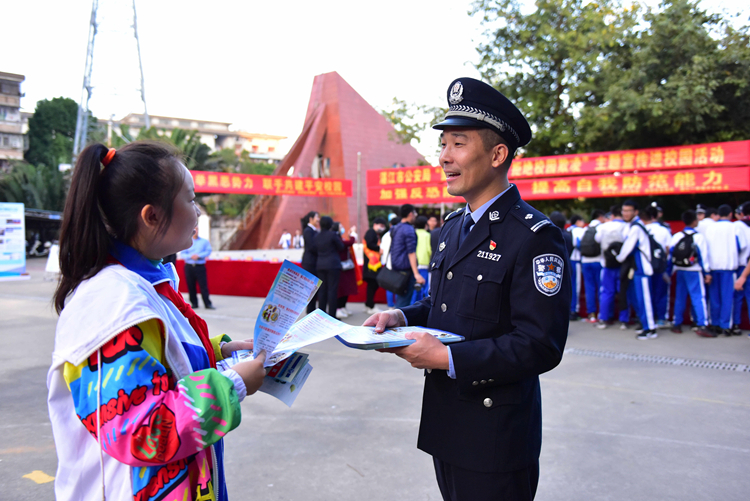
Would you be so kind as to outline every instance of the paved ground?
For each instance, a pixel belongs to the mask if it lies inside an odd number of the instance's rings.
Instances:
[[[746,337],[703,339],[691,333],[676,335],[663,331],[657,340],[637,341],[632,331],[598,330],[578,321],[572,324],[565,358],[559,367],[543,376],[544,436],[538,501],[624,500],[748,500],[750,489],[750,370],[750,340]],[[439,500],[429,457],[416,449],[422,375],[392,355],[351,350],[333,340],[308,348],[314,371],[292,409],[261,393],[243,402],[243,423],[227,440],[228,489],[233,500]],[[43,261],[30,262],[31,281],[0,283],[0,499],[53,500],[53,483],[38,483],[55,475],[56,458],[46,406],[46,372],[50,361],[56,318],[49,304],[54,283],[42,281]],[[250,337],[261,299],[215,296],[216,311],[200,310],[213,332]],[[356,325],[365,319],[364,312],[349,319]],[[447,432],[461,423],[445,423]],[[349,307],[361,312],[361,303]]]

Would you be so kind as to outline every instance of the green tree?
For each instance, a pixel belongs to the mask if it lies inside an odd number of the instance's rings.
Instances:
[[[29,120],[28,129],[29,148],[25,154],[25,160],[34,165],[43,165],[56,170],[59,164],[70,164],[72,160],[73,143],[75,134],[78,106],[76,102],[69,98],[58,97],[51,100],[42,100],[38,102],[33,115]],[[97,128],[97,123],[95,118],[89,114],[89,130],[93,133]]]
[[[434,107],[412,103],[407,102],[394,97],[391,108],[381,111],[381,113],[393,126],[396,132],[388,139],[404,144],[411,144],[412,140],[421,141],[421,133],[427,128],[441,121],[446,113],[446,108]]]
[[[481,15],[482,23],[487,27],[486,40],[478,46],[480,60],[477,66],[485,80],[491,83],[518,106],[534,130],[534,139],[526,149],[527,156],[537,156],[570,153],[578,150],[579,125],[577,119],[580,109],[588,105],[595,87],[596,76],[608,58],[622,49],[625,36],[637,22],[637,7],[625,9],[615,0],[601,0],[597,2],[582,0],[536,0],[534,12],[525,14],[525,3],[520,0],[475,0],[471,14]]]
[[[590,103],[581,110],[580,128],[582,135],[579,142],[581,148],[589,150],[611,150],[688,144],[745,139],[750,137],[750,43],[747,28],[735,29],[719,16],[708,13],[689,0],[669,0],[661,3],[658,10],[646,9],[640,29],[634,30],[624,38],[626,50],[619,50],[605,61],[595,80]]]
[[[148,140],[165,141],[177,147],[184,157],[186,167],[191,170],[202,170],[205,163],[208,159],[210,154],[210,147],[200,141],[199,133],[195,130],[173,129],[168,135],[165,129],[158,129],[155,127],[147,128],[141,128],[135,140]],[[114,138],[113,144],[124,144],[133,140],[129,127],[124,125],[120,127],[121,133]]]
[[[62,211],[66,195],[66,181],[64,176],[57,168],[53,169],[43,165],[35,166],[25,162],[16,162],[11,169],[10,173],[0,179],[0,201],[9,202],[24,203],[26,207],[40,209]]]
[[[487,25],[486,40],[477,48],[481,57],[478,67],[484,77],[517,104],[532,125],[534,137],[525,154],[529,156],[663,146],[750,138],[750,41],[747,28],[734,29],[721,16],[709,14],[691,0],[665,0],[655,9],[642,7],[637,3],[625,8],[616,0],[589,2],[582,0],[536,0],[534,12],[524,13],[520,0],[476,0],[472,14],[481,14],[483,24]]]

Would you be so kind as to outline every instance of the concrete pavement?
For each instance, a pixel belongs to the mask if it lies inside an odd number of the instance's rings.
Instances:
[[[656,340],[638,341],[632,331],[599,330],[584,322],[573,322],[563,363],[542,377],[544,433],[538,501],[616,500],[746,500],[750,491],[750,430],[750,340],[746,337],[704,339],[687,332],[679,336],[663,330]],[[422,382],[421,373],[392,355],[348,349],[333,339],[307,348],[314,370],[292,409],[263,393],[244,400],[242,425],[226,438],[226,459],[230,500],[440,500],[429,456],[416,449]],[[30,261],[31,281],[0,283],[0,488],[0,499],[26,500],[54,499],[52,483],[36,483],[55,475],[57,461],[46,406],[46,372],[50,362],[56,319],[50,300],[55,283],[43,281],[43,260]],[[250,336],[262,299],[214,296],[215,311],[199,310],[213,334],[225,332],[236,338]],[[366,318],[361,303],[352,305],[357,314],[346,321],[358,325]],[[446,433],[461,423],[446,423]]]

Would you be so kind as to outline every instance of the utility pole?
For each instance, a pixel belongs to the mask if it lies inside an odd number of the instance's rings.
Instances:
[[[78,109],[73,151],[73,163],[75,164],[78,155],[86,143],[88,128],[89,102],[92,93],[91,78],[93,63],[94,42],[97,31],[97,20],[98,0],[93,0],[90,21],[83,85],[81,98]]]
[[[98,0],[93,0],[90,21],[86,60],[84,72],[84,78],[81,98],[78,109],[73,149],[73,159],[74,165],[78,155],[85,146],[87,142],[89,106],[93,88],[91,80],[93,65],[94,42],[99,27],[97,22]],[[150,129],[150,118],[147,110],[145,94],[145,83],[137,25],[137,17],[135,0],[132,0],[133,12],[133,27],[138,55],[140,74],[140,94],[144,107],[145,127]],[[108,140],[111,141],[111,119],[108,129]]]
[[[361,152],[357,152],[357,196],[356,200],[357,208],[357,231],[359,235],[363,235],[366,227],[361,225],[362,218],[361,215],[362,211],[361,198]]]
[[[133,0],[133,24],[134,34],[136,41],[140,72],[140,91],[141,97],[144,107],[144,116],[146,129],[150,129],[150,118],[147,109],[145,94],[145,89],[144,78],[141,54],[140,45],[137,27],[137,18],[135,0]]]

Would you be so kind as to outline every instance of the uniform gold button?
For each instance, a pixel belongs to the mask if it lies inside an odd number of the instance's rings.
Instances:
[[[436,263],[432,263],[431,267],[434,268]]]
[[[480,281],[484,278],[483,277],[481,274],[477,276],[477,280]]]
[[[450,271],[449,271],[446,276],[447,279],[450,280],[453,278],[453,273]]]
[[[473,381],[472,384],[473,386],[477,386],[479,383],[477,381]]]
[[[480,382],[481,384],[485,384],[488,382],[485,380],[481,380]]]
[[[446,312],[447,310],[447,306],[444,302],[442,305],[441,303],[441,308],[442,312]]]
[[[483,402],[484,406],[488,408],[492,406],[493,405],[493,401],[489,398],[485,398]]]

